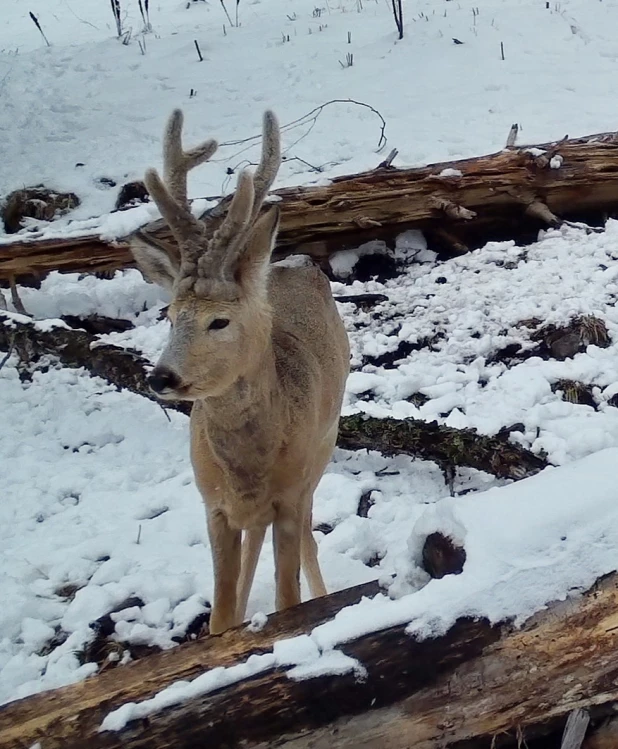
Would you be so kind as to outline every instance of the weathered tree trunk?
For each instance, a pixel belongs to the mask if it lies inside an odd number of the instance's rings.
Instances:
[[[368,418],[361,415],[341,417],[337,446],[349,450],[374,449],[389,455],[402,453],[437,462],[446,471],[452,471],[459,465],[486,471],[499,477],[519,479],[536,473],[547,465],[542,458],[503,439],[482,436],[469,429],[461,430],[413,419],[401,420]],[[124,388],[160,403],[152,393],[146,382],[146,372],[151,363],[136,352],[100,342],[97,336],[82,330],[76,330],[66,327],[39,327],[27,318],[0,311],[0,350],[15,349],[23,362],[34,361],[42,355],[52,355],[67,367],[83,367],[93,374],[101,377],[119,388]],[[189,402],[165,403],[166,406],[188,414],[192,408]]]
[[[448,471],[457,466],[464,466],[485,471],[501,478],[521,479],[536,473],[547,465],[544,459],[504,439],[479,435],[472,429],[457,429],[440,425],[436,422],[426,422],[414,419],[397,420],[388,418],[382,419],[372,418],[359,414],[341,417],[337,445],[342,448],[351,450],[368,449],[376,450],[388,455],[402,453],[437,462],[443,470]]]
[[[535,147],[509,148],[492,155],[404,170],[383,168],[351,176],[336,178],[326,186],[284,188],[273,193],[280,198],[282,217],[276,257],[301,252],[321,259],[338,250],[378,237],[387,238],[406,228],[418,228],[427,232],[435,246],[457,251],[480,245],[492,239],[533,237],[539,227],[557,224],[562,219],[600,219],[618,209],[618,133],[605,133],[577,139],[565,140]],[[115,269],[133,263],[125,240],[110,245],[96,236],[30,241],[21,237],[12,243],[0,246],[0,279],[44,274],[52,270],[86,272]],[[170,241],[169,231],[159,221],[147,229],[159,241]]]
[[[270,652],[274,639],[308,633],[342,604],[357,599],[363,588],[335,594],[275,615],[262,633],[254,634],[240,628],[216,638],[207,638],[117,669],[82,683],[10,704],[0,710],[0,748],[22,749],[40,741],[43,749],[191,749],[198,747],[258,749],[277,746],[293,749],[427,749],[467,746],[521,745],[522,740],[562,728],[569,713],[576,708],[588,708],[595,719],[612,713],[618,694],[617,630],[618,580],[615,573],[595,585],[587,594],[550,607],[517,630],[507,623],[492,627],[487,621],[458,620],[444,636],[418,641],[405,633],[405,624],[363,636],[342,646],[342,650],[359,661],[368,673],[363,680],[351,674],[292,681],[282,669],[275,669],[131,722],[120,732],[102,732],[98,730],[106,714],[129,701],[143,701],[179,679],[189,679],[217,665],[243,663],[254,652]]]

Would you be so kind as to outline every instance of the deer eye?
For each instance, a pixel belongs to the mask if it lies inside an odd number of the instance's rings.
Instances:
[[[210,330],[219,330],[223,329],[229,325],[229,319],[223,318],[214,318],[207,328]]]

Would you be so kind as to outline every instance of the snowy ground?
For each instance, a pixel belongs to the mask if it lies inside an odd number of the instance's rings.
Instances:
[[[340,304],[352,341],[354,370],[349,380],[344,413],[361,410],[374,415],[414,416],[492,434],[518,421],[524,426],[512,437],[534,451],[544,450],[554,464],[569,463],[568,481],[558,473],[548,492],[544,484],[523,483],[517,493],[473,494],[499,485],[492,477],[470,470],[460,470],[454,492],[478,497],[479,505],[450,497],[441,471],[432,463],[338,451],[316,493],[314,525],[331,532],[316,531],[327,584],[331,591],[371,579],[398,575],[390,593],[400,595],[421,589],[428,579],[417,564],[425,535],[439,529],[464,540],[468,554],[465,581],[440,615],[449,621],[458,613],[473,611],[499,616],[530,613],[534,607],[618,566],[617,548],[608,538],[608,504],[617,499],[609,468],[618,453],[618,410],[607,402],[617,391],[618,347],[594,347],[563,362],[534,357],[509,367],[488,357],[514,340],[529,346],[529,329],[516,324],[533,316],[559,324],[581,314],[597,314],[616,338],[618,222],[609,222],[603,234],[570,228],[551,232],[529,248],[493,244],[461,258],[439,264],[427,250],[396,281],[334,284],[334,292],[380,291],[390,299],[367,314],[348,304]],[[115,392],[111,387],[78,371],[53,368],[22,385],[12,359],[0,372],[5,428],[0,435],[0,453],[9,469],[4,478],[5,501],[0,506],[1,550],[0,699],[7,700],[85,676],[96,667],[80,663],[80,653],[93,636],[89,623],[135,596],[144,603],[117,616],[116,637],[124,643],[169,646],[205,608],[212,591],[212,573],[202,505],[190,473],[186,416],[171,412],[170,421],[158,406],[136,395]],[[134,321],[133,331],[106,336],[115,343],[136,347],[154,359],[165,341],[168,323],[157,318],[166,296],[132,270],[109,281],[51,274],[39,289],[21,289],[23,303],[38,319],[97,312]],[[266,543],[248,613],[273,610],[273,567],[270,543]],[[416,342],[431,334],[444,336],[390,368],[363,364],[365,357],[395,349],[402,340]],[[559,379],[574,379],[592,387],[597,407],[570,404],[550,386]],[[374,504],[366,518],[356,515],[360,497],[370,491]],[[400,252],[419,244],[419,236],[400,237]],[[435,582],[435,602],[456,583]],[[592,545],[599,551],[582,567],[583,549]],[[548,566],[555,572],[533,586],[536,573]],[[493,610],[485,610],[483,602],[496,597],[495,586],[501,591]],[[577,466],[573,461],[594,453],[595,461]],[[420,393],[426,402],[418,408],[408,399]],[[539,511],[522,511],[525,501],[532,507],[543,498]],[[488,548],[480,539],[499,534]],[[532,552],[529,525],[536,527]],[[568,266],[561,285],[555,279]],[[563,563],[571,558],[578,572]]]
[[[145,168],[159,162],[162,125],[173,107],[182,106],[186,112],[186,137],[191,142],[211,135],[230,145],[222,147],[210,167],[192,174],[190,192],[193,196],[218,195],[230,185],[226,170],[257,159],[258,143],[232,144],[259,133],[261,110],[272,107],[285,125],[332,99],[355,99],[377,108],[387,122],[388,148],[399,148],[398,165],[415,165],[488,153],[503,147],[512,122],[521,124],[521,141],[537,142],[613,129],[618,121],[618,100],[610,94],[618,66],[618,42],[614,33],[618,11],[617,0],[553,0],[547,10],[544,0],[406,0],[406,37],[399,43],[388,0],[241,0],[239,7],[240,26],[231,28],[219,1],[150,0],[152,33],[143,35],[137,0],[120,0],[124,26],[133,31],[130,43],[124,46],[116,38],[108,0],[34,0],[26,7],[23,0],[3,0],[0,34],[0,125],[4,158],[0,159],[0,192],[39,183],[76,192],[84,201],[73,218],[99,216],[112,208],[118,191],[99,182],[105,177],[119,184],[142,176]],[[277,185],[299,184],[373,167],[385,156],[376,154],[381,121],[367,108],[345,104],[328,105],[311,129],[308,122],[286,131],[284,144],[289,161],[280,172]],[[29,9],[36,15],[51,45],[48,49],[29,16]],[[199,63],[193,40],[199,43],[205,60]],[[347,53],[353,54],[353,67],[343,68]],[[501,61],[500,42],[504,43],[505,61]],[[317,174],[306,163],[325,170]],[[147,45],[143,55],[137,40]]]
[[[332,532],[317,531],[321,562],[330,591],[395,573],[397,601],[382,599],[362,612],[344,612],[332,629],[314,633],[318,649],[327,650],[349,637],[359,620],[371,627],[411,620],[414,633],[435,634],[461,614],[523,617],[618,567],[615,510],[618,500],[612,468],[618,456],[618,410],[609,403],[618,391],[618,281],[618,223],[610,221],[602,234],[571,228],[549,232],[529,248],[497,243],[447,263],[438,263],[416,234],[399,238],[398,253],[416,258],[398,280],[332,285],[335,293],[380,292],[389,300],[366,313],[349,304],[340,305],[352,342],[354,371],[349,382],[344,411],[423,418],[495,435],[504,426],[523,425],[511,437],[561,467],[507,488],[476,471],[459,471],[453,499],[435,464],[338,450],[316,494],[315,523]],[[76,191],[84,201],[72,216],[85,220],[111,210],[117,193],[96,181],[106,176],[121,184],[159,161],[161,125],[172,106],[185,106],[189,141],[213,134],[230,142],[258,132],[261,109],[272,106],[286,124],[332,98],[354,98],[378,108],[387,121],[388,146],[399,148],[401,165],[482,154],[502,147],[511,122],[519,121],[529,142],[616,128],[618,105],[609,92],[618,66],[617,2],[574,0],[546,6],[536,0],[447,1],[411,0],[405,4],[407,38],[398,43],[387,2],[370,0],[325,4],[278,0],[239,5],[241,27],[230,28],[219,3],[151,2],[152,33],[141,37],[136,3],[121,3],[134,36],[126,47],[114,39],[109,2],[48,0],[24,8],[22,0],[4,0],[0,47],[1,193],[33,182]],[[205,608],[213,587],[203,509],[189,469],[186,418],[129,393],[120,393],[79,371],[52,368],[21,384],[12,357],[0,371],[2,490],[0,522],[0,703],[85,677],[96,668],[79,657],[94,634],[88,624],[133,596],[144,603],[116,615],[116,636],[125,643],[169,646]],[[168,324],[157,319],[166,297],[133,270],[108,281],[51,274],[40,290],[22,289],[24,306],[39,319],[95,313],[132,320],[135,329],[109,338],[155,357],[164,343]],[[315,124],[285,131],[289,156],[326,167],[320,175],[292,157],[282,170],[278,185],[301,183],[375,166],[380,123],[370,111],[343,103],[326,107]],[[581,314],[604,320],[613,343],[607,348],[593,347],[563,362],[532,357],[515,364],[491,363],[491,356],[511,343],[532,346],[526,321],[561,324]],[[417,564],[424,536],[435,529],[450,532],[465,542],[468,559],[463,575],[429,583]],[[221,160],[193,175],[191,194],[206,196],[227,190],[226,168],[257,155],[235,144],[221,150]],[[265,544],[248,613],[273,610],[273,569],[270,543]],[[569,404],[551,385],[568,378],[590,386],[595,406]],[[431,340],[390,368],[366,363],[368,357]],[[374,502],[367,518],[357,516],[358,499],[369,491]],[[146,206],[113,226],[119,232],[152,211]],[[34,11],[53,47],[47,48],[26,12]],[[198,63],[193,42],[197,37],[206,60]],[[352,51],[353,68],[338,64]],[[147,44],[142,56],[136,38]]]

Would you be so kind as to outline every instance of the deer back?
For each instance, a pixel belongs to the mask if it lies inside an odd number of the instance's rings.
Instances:
[[[312,265],[305,267],[272,267],[269,279],[269,299],[273,312],[272,336],[278,376],[299,418],[306,418],[305,411],[310,410],[324,423],[332,424],[339,416],[349,365],[350,352],[348,338],[331,292],[329,281],[319,268]]]

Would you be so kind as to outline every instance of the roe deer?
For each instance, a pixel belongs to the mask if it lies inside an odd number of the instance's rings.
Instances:
[[[171,324],[170,340],[149,378],[149,386],[162,399],[194,401],[190,420],[191,458],[197,485],[205,502],[214,571],[214,598],[209,629],[214,635],[242,622],[266,528],[273,523],[277,610],[300,603],[300,561],[313,597],[326,595],[311,524],[313,493],[334,450],[346,378],[349,372],[349,343],[326,277],[317,267],[271,267],[270,258],[278,229],[279,209],[274,205],[260,211],[280,165],[280,139],[277,121],[271,111],[264,114],[262,157],[254,175],[242,171],[225,217],[198,220],[192,215],[187,198],[187,172],[210,158],[218,147],[214,140],[184,152],[181,139],[183,112],[175,110],[164,134],[164,178],[148,169],[144,182],[177,243],[177,249],[149,243],[142,234],[133,239],[132,252],[147,277],[171,290],[172,298],[168,313]]]

